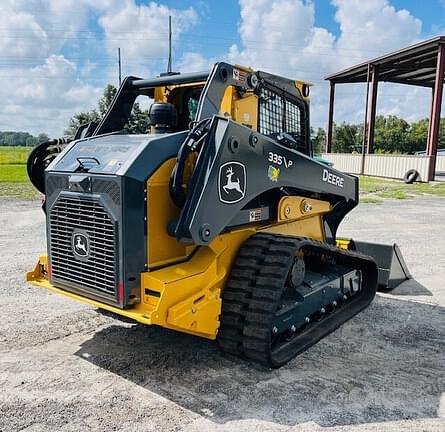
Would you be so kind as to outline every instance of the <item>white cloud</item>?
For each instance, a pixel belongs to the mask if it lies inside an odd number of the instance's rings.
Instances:
[[[39,24],[33,15],[25,12],[15,11],[6,4],[4,9],[0,15],[0,26],[1,30],[0,47],[0,55],[8,57],[27,57],[34,56],[36,52],[48,52],[49,48],[49,41],[46,33]]]
[[[338,50],[356,50],[358,56],[363,56],[364,59],[368,58],[370,53],[375,55],[394,50],[403,46],[414,43],[419,38],[422,22],[414,17],[405,9],[397,10],[386,0],[374,0],[370,3],[357,0],[333,0],[332,4],[338,9],[335,15],[336,20],[340,26],[341,34],[336,44]]]
[[[239,29],[241,41],[241,46],[235,45],[230,48],[229,57],[230,61],[248,64],[256,68],[260,68],[290,76],[294,75],[296,67],[303,69],[316,66],[325,61],[319,56],[311,55],[310,48],[314,43],[324,45],[327,41],[328,49],[332,45],[333,37],[325,30],[314,27],[314,5],[303,1],[285,0],[240,0],[242,20]],[[316,57],[316,65],[309,65],[307,60],[311,60]]]
[[[172,9],[154,2],[144,5],[137,5],[134,0],[5,0],[1,7],[0,22],[1,31],[0,44],[0,56],[4,57],[0,65],[0,96],[4,102],[0,108],[0,130],[25,130],[35,132],[47,131],[50,135],[59,136],[68,124],[68,120],[75,112],[89,110],[95,106],[105,84],[110,81],[115,82],[116,66],[106,66],[100,69],[93,59],[84,61],[81,67],[58,53],[67,45],[78,47],[83,43],[100,44],[103,50],[115,55],[117,47],[121,47],[124,59],[149,64],[150,57],[166,57],[168,42],[167,34],[168,16],[172,15],[176,39],[198,21],[198,16],[194,9]],[[130,63],[124,70],[124,74],[147,72],[147,67]],[[98,41],[100,33],[96,30],[90,31],[92,18],[103,29],[103,39]],[[89,84],[93,71],[100,80]],[[14,80],[14,86],[7,85],[8,77]]]
[[[333,66],[338,70],[398,49],[416,42],[420,39],[422,22],[405,10],[396,10],[388,0],[375,0],[371,2],[361,2],[357,0],[332,0],[332,4],[337,8],[335,18],[341,29],[340,37],[335,42],[334,48],[337,53],[337,61]],[[389,115],[396,114],[410,120],[414,120],[428,115],[427,107],[429,100],[426,89],[383,83],[379,83],[377,114]],[[335,117],[340,121],[352,121],[359,122],[363,121],[365,102],[365,85],[357,86],[345,84],[337,86],[336,111]],[[326,121],[327,111],[324,102],[316,118]],[[323,102],[327,96],[327,88],[324,95]]]
[[[174,69],[178,70],[182,73],[191,72],[198,72],[203,71],[210,70],[215,62],[222,59],[211,59],[207,58],[199,53],[193,52],[187,52],[182,55]]]
[[[75,32],[81,29],[88,21],[88,0],[3,0],[0,21],[2,37],[0,43],[0,54],[6,53],[20,57],[44,57],[61,49],[66,42],[75,39]]]
[[[0,130],[26,130],[33,133],[46,132],[54,136],[60,136],[69,119],[74,112],[93,108],[101,94],[101,90],[78,80],[76,65],[60,55],[52,55],[41,65],[26,71],[26,73],[21,69],[10,70],[9,72],[15,75],[14,85],[5,85],[5,80],[0,87],[0,99],[7,102],[0,106]]]
[[[115,54],[120,46],[125,61],[136,61],[149,63],[153,59],[167,59],[168,49],[168,17],[172,15],[172,25],[174,29],[173,39],[178,39],[198,21],[198,16],[193,8],[181,9],[172,9],[160,4],[152,2],[147,5],[136,5],[133,0],[127,0],[122,8],[117,11],[105,12],[98,20],[105,33],[105,44],[110,54]]]
[[[327,84],[323,79],[328,74],[415,42],[419,39],[421,30],[421,21],[413,16],[406,10],[396,10],[388,0],[374,0],[370,3],[359,0],[331,0],[336,9],[335,19],[339,25],[341,32],[338,38],[326,30],[315,25],[315,6],[313,2],[300,0],[240,0],[242,22],[239,27],[241,43],[231,47],[228,55],[230,60],[290,77],[304,79],[316,84],[312,89],[311,108],[312,122],[314,126],[325,126],[327,115]],[[410,104],[416,96],[423,93],[423,89],[409,89],[385,85],[385,92],[380,92],[379,112],[383,114],[396,112],[409,118],[426,115],[423,108],[419,110],[418,104]],[[364,86],[337,86],[336,119],[362,122],[364,103]],[[396,100],[400,110],[395,109]]]

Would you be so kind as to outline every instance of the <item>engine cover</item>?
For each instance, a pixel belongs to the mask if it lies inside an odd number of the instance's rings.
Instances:
[[[55,286],[109,304],[123,308],[128,307],[140,300],[140,273],[146,270],[147,257],[146,182],[161,164],[175,156],[185,137],[184,133],[164,135],[107,135],[76,141],[68,146],[50,165],[45,171],[49,277],[51,283]]]

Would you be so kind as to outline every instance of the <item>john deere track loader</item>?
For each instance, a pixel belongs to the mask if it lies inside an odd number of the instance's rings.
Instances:
[[[402,259],[396,260],[394,248],[378,245],[371,246],[388,254],[380,268],[372,257],[350,249],[369,250],[369,245],[336,239],[339,223],[358,203],[358,180],[313,159],[310,141],[308,84],[226,63],[217,63],[210,73],[170,74],[151,79],[126,77],[101,123],[82,126],[72,139],[50,141],[34,149],[27,164],[31,180],[45,195],[48,251],[26,277],[32,283],[143,324],[156,325],[217,341],[222,350],[274,367],[279,367],[332,331],[371,303],[378,285],[392,284],[398,271],[400,280],[408,275]],[[138,97],[152,98],[147,134],[131,135],[125,132],[133,105]]]

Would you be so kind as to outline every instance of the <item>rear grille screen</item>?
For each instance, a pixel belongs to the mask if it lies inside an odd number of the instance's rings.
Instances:
[[[52,279],[69,285],[90,291],[97,295],[109,295],[116,296],[116,256],[117,232],[116,225],[106,209],[99,201],[78,197],[72,197],[60,196],[51,210],[49,221],[50,251]]]

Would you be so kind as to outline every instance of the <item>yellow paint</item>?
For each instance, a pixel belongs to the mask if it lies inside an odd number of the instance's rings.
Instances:
[[[280,202],[276,221],[265,225],[250,226],[222,234],[215,238],[209,246],[198,248],[187,261],[172,264],[166,267],[141,273],[141,302],[128,309],[121,309],[54,287],[48,282],[47,257],[41,257],[33,272],[27,273],[27,280],[36,285],[132,319],[143,324],[152,324],[215,340],[219,325],[219,316],[221,308],[221,296],[238,249],[249,237],[257,232],[266,232],[296,236],[303,236],[324,241],[324,232],[322,216],[330,209],[329,203],[301,197],[284,197]],[[171,167],[171,161],[161,168],[156,178],[149,187],[165,183],[162,179]],[[287,205],[292,207],[291,218],[285,219],[279,215]],[[301,211],[303,202],[309,202],[313,209],[306,212]],[[155,252],[157,260],[165,252]],[[155,230],[160,228],[151,227]],[[156,235],[161,236],[160,232]]]
[[[240,65],[235,63],[234,68],[239,69],[247,73],[251,73],[256,72],[251,67],[247,66]]]
[[[246,239],[256,232],[251,228],[221,235],[214,239],[209,246],[200,248],[189,261],[173,266],[142,274],[142,283],[143,303],[151,309],[150,317],[152,323],[158,325],[211,339],[215,339],[219,323],[219,316],[221,308],[220,293],[223,289],[237,250]],[[157,291],[157,296],[150,294]]]
[[[310,238],[321,241],[325,240],[323,221],[321,216],[315,216],[307,219],[297,220],[281,224],[277,224],[263,229],[262,231],[267,232],[278,234],[293,236],[301,236]]]
[[[188,245],[178,242],[175,237],[170,236],[167,232],[167,223],[172,220],[179,218],[180,210],[171,200],[169,192],[169,181],[171,172],[175,164],[176,159],[172,158],[164,163],[150,178],[147,183],[147,214],[148,234],[147,238],[148,264],[149,268],[164,265],[183,259],[192,253],[195,247],[194,245]],[[194,161],[189,159],[184,176],[186,180],[190,177]]]
[[[337,247],[342,249],[349,250],[350,245],[351,241],[350,239],[341,239],[337,238],[336,241],[336,245]]]
[[[220,110],[219,114],[228,117],[232,117],[232,103],[234,96],[235,90],[232,86],[228,86],[225,90],[224,95],[221,102]]]
[[[197,87],[201,87],[205,85],[205,81],[201,82],[193,83],[186,83],[174,85],[155,87],[154,90],[154,98],[155,102],[168,102],[170,94],[176,89],[181,88],[187,89]],[[180,103],[180,100],[177,100],[172,103]]]
[[[257,130],[258,124],[258,96],[253,93],[253,91],[247,91],[242,95],[232,86],[228,86],[225,91],[221,104],[219,114],[231,118],[238,123],[242,124],[249,127],[253,130]]]
[[[253,130],[257,131],[258,123],[258,96],[251,91],[245,93],[241,98],[234,99],[233,103],[232,114],[234,121],[249,127]]]
[[[305,97],[304,95],[303,97],[303,86],[305,85],[309,87],[313,86],[313,84],[311,83],[299,80],[295,80],[294,83],[295,83],[295,87],[299,90],[301,95],[306,102],[309,102],[310,98],[310,96]]]
[[[297,219],[313,217],[317,215],[322,215],[331,211],[331,206],[329,202],[295,196],[288,196],[281,198],[281,199],[278,205],[278,222]]]

